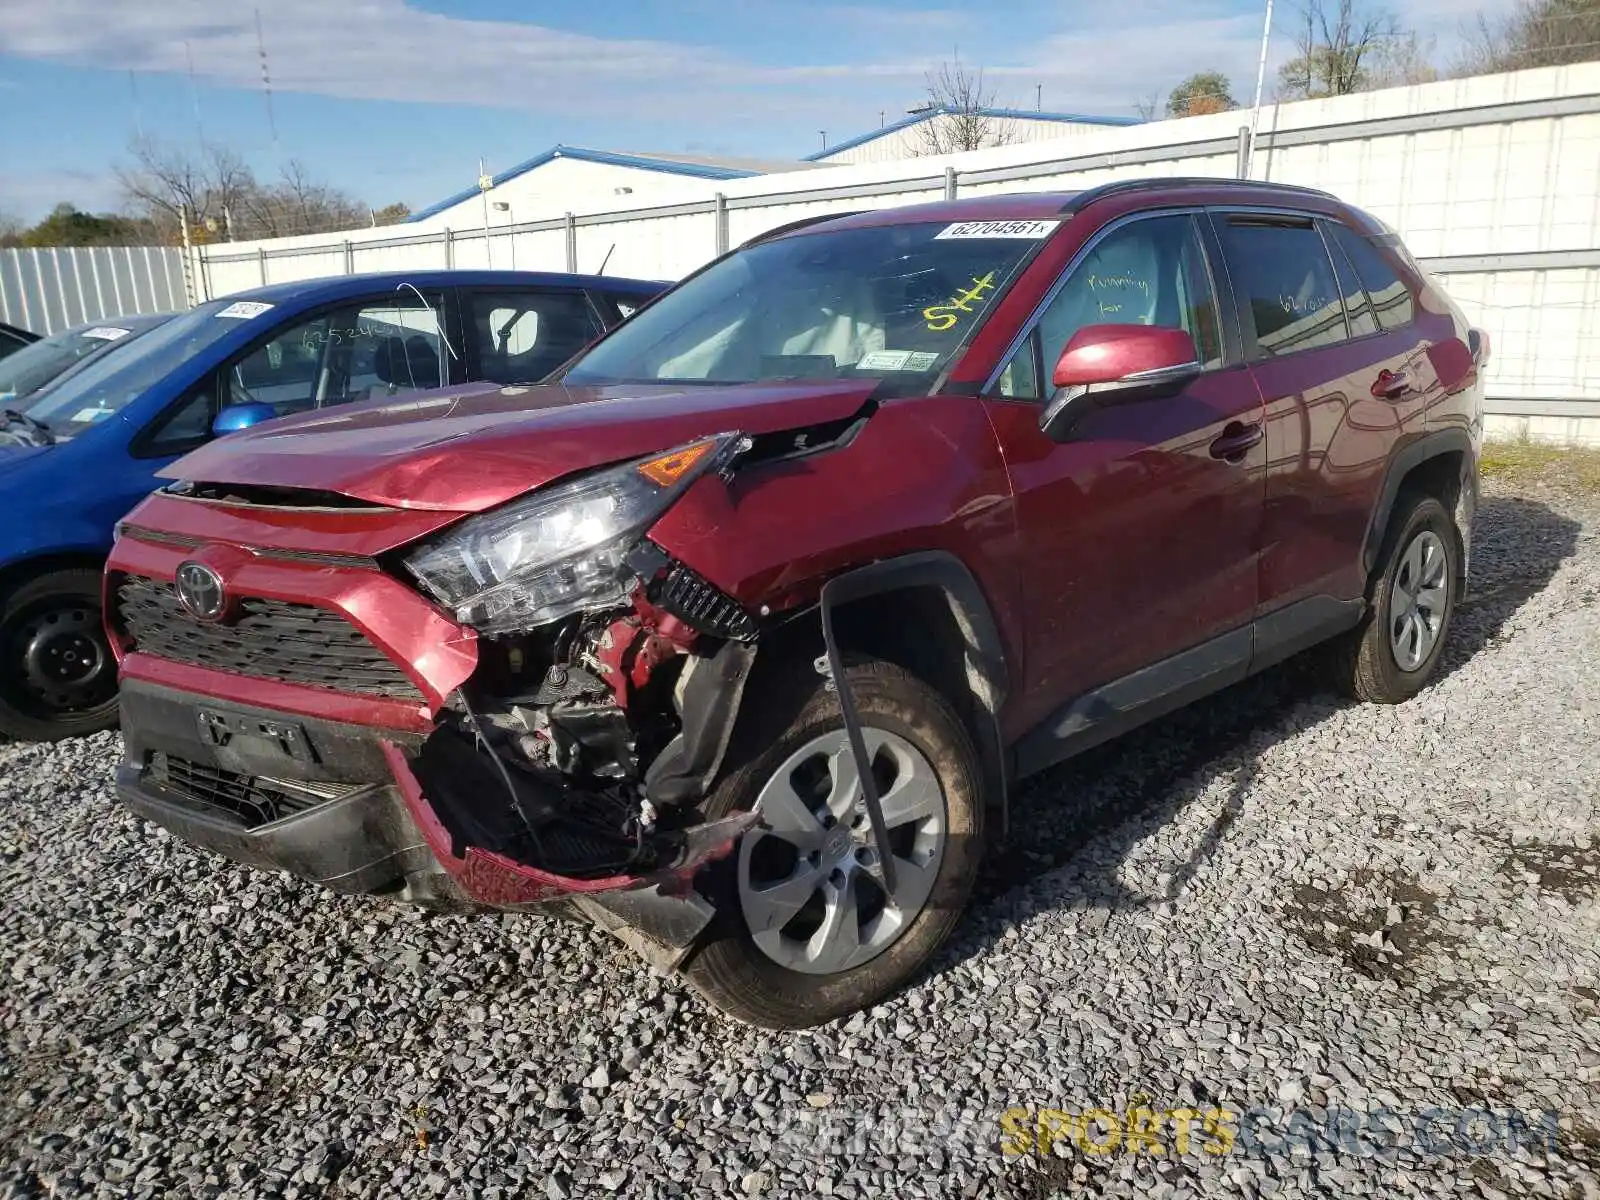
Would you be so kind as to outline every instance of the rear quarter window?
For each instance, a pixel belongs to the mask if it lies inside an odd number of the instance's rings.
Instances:
[[[1385,331],[1410,325],[1415,317],[1415,304],[1410,290],[1383,252],[1369,239],[1354,232],[1344,225],[1335,223],[1329,226],[1338,245],[1348,259],[1372,301],[1379,324]]]

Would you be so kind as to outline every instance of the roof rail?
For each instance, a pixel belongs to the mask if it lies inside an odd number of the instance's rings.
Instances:
[[[1112,196],[1135,192],[1185,186],[1230,187],[1276,192],[1287,192],[1311,195],[1330,200],[1338,200],[1330,193],[1317,189],[1289,184],[1221,177],[1153,177],[1110,182],[1078,193],[1071,197],[1062,208],[1063,216],[1075,213],[1093,203]]]
[[[776,227],[748,239],[735,248],[742,250],[754,245],[827,221],[860,215],[864,210],[855,210],[849,212],[831,213],[808,216]]]

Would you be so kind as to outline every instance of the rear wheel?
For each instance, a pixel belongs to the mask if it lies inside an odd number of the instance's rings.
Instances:
[[[1414,493],[1402,496],[1385,539],[1367,615],[1361,624],[1331,647],[1331,672],[1337,685],[1350,696],[1372,703],[1399,703],[1416,694],[1432,676],[1442,652],[1457,599],[1461,541],[1453,519],[1440,501],[1432,496]]]
[[[0,600],[0,733],[20,740],[47,741],[92,733],[115,726],[117,719],[117,668],[103,629],[100,572],[82,567],[47,572],[22,582]]]
[[[846,668],[884,813],[892,870],[884,872],[883,848],[874,845],[855,766],[836,699],[811,672],[795,669],[787,704],[757,697],[762,717],[740,740],[755,750],[715,790],[705,809],[711,820],[737,809],[758,809],[764,823],[745,836],[735,854],[715,868],[711,885],[720,913],[710,940],[687,965],[687,977],[713,1004],[741,1021],[769,1028],[796,1028],[819,1024],[872,1004],[911,980],[953,929],[967,903],[981,857],[983,820],[978,759],[970,738],[948,701],[930,686],[888,662],[864,662]]]

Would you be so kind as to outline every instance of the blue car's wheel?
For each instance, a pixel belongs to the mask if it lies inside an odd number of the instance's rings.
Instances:
[[[0,601],[0,733],[20,740],[43,741],[87,734],[112,727],[117,723],[116,666],[102,626],[101,574],[93,569],[73,568],[42,573],[14,586]]]

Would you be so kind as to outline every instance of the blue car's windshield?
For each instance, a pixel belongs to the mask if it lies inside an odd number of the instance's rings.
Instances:
[[[141,317],[128,319],[112,319],[101,323],[74,328],[41,340],[0,361],[0,399],[9,407],[17,407],[12,401],[29,396],[72,368],[110,351],[158,324],[162,318]]]
[[[202,305],[144,335],[131,344],[90,363],[23,402],[9,405],[36,421],[44,423],[56,438],[69,438],[93,424],[114,415],[179,366],[238,329],[239,321],[216,316],[231,302],[215,301]]]

